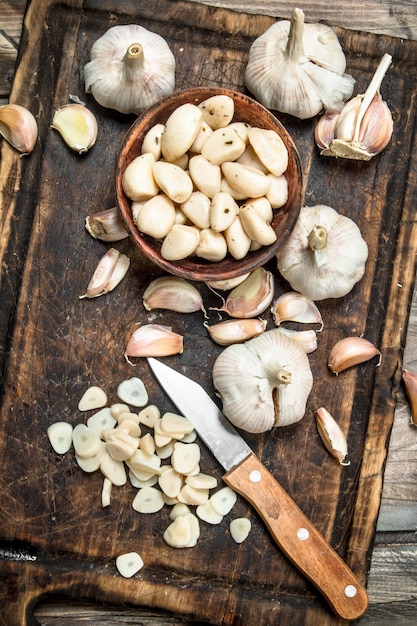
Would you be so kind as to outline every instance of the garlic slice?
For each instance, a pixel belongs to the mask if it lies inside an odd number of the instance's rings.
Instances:
[[[286,20],[278,21],[252,43],[249,53],[249,57],[244,79],[247,87],[262,104],[268,108],[291,114],[301,119],[311,118],[324,109],[333,111],[341,110],[344,101],[352,95],[354,81],[352,77],[344,73],[346,65],[346,59],[334,30],[323,24],[305,24],[303,10],[295,8],[290,21]]]
[[[349,368],[369,360],[379,355],[378,367],[381,362],[381,353],[372,342],[362,337],[356,336],[350,336],[339,340],[333,347],[330,352],[328,359],[328,366],[331,371],[337,375],[341,372]]]
[[[4,137],[8,143],[21,153],[21,157],[33,151],[38,135],[38,128],[36,120],[32,113],[26,108],[17,104],[8,104],[0,106],[0,135]]]
[[[53,117],[51,127],[59,132],[64,141],[70,149],[81,154],[87,152],[96,142],[98,131],[98,127],[96,119],[93,113],[83,105],[78,103],[71,103],[58,108]]]
[[[138,114],[175,90],[175,58],[168,45],[162,37],[136,24],[112,26],[92,46],[90,60],[84,68],[85,89],[87,93],[91,92],[96,101],[103,106],[124,113]]]
[[[351,463],[345,461],[348,451],[346,437],[338,424],[330,413],[324,407],[320,407],[315,413],[317,428],[321,438],[326,448],[339,462],[342,466],[347,466]]]
[[[156,357],[165,356],[182,353],[183,349],[183,337],[175,332],[169,327],[157,324],[146,324],[138,328],[131,336],[126,346],[125,355],[126,360],[130,363],[128,357]]]
[[[122,576],[126,578],[130,578],[136,574],[143,567],[144,563],[142,557],[138,553],[134,552],[122,554],[116,558],[116,567],[119,572]]]
[[[181,278],[170,276],[162,276],[152,281],[145,290],[143,294],[143,304],[146,310],[150,311],[154,309],[164,309],[184,313],[189,313],[201,310],[205,313],[202,297],[200,293],[192,284]]]
[[[283,321],[290,321],[302,323],[317,323],[321,325],[319,332],[323,329],[323,320],[320,312],[318,308],[312,300],[297,292],[287,292],[278,297],[271,308],[271,312],[273,316],[274,322],[278,327]]]

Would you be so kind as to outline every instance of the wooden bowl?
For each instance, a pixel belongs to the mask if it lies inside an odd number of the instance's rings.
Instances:
[[[222,88],[202,87],[177,92],[164,98],[141,114],[128,131],[123,141],[119,152],[116,171],[116,195],[118,207],[130,236],[143,254],[168,273],[193,281],[219,281],[228,280],[250,272],[263,265],[274,256],[279,248],[289,236],[298,218],[304,199],[304,180],[298,151],[289,133],[270,111],[251,98],[241,93]],[[222,261],[216,262],[207,261],[196,256],[191,256],[179,261],[168,261],[161,256],[161,242],[140,232],[132,219],[131,201],[123,191],[122,180],[124,171],[131,161],[140,154],[143,139],[148,130],[158,123],[165,123],[171,113],[182,104],[189,103],[198,104],[204,100],[218,94],[224,94],[233,98],[235,107],[234,121],[244,121],[251,125],[276,131],[285,143],[288,151],[288,167],[285,175],[288,181],[288,201],[282,208],[275,210],[272,225],[278,237],[273,245],[262,247],[256,251],[250,252],[241,260],[236,260],[228,254]]]

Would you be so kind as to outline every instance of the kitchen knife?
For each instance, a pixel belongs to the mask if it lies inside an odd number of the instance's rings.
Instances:
[[[296,567],[312,582],[325,598],[336,615],[345,620],[355,620],[365,612],[368,602],[367,592],[349,568],[270,473],[200,385],[154,358],[147,358],[151,369],[162,387],[182,414],[193,423],[197,432],[227,472],[223,477],[224,482],[251,503],[263,520],[276,543]]]

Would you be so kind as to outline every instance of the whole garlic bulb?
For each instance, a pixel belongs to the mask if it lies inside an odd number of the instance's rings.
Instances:
[[[166,41],[159,35],[150,31],[139,25],[132,24],[112,27],[93,44],[91,51],[91,60],[84,66],[85,89],[87,93],[91,92],[96,101],[104,107],[114,109],[122,113],[138,114],[165,96],[171,94],[175,87],[175,58]]]
[[[303,207],[292,233],[277,254],[278,269],[294,290],[315,301],[330,298],[337,298],[346,295],[363,276],[368,255],[368,247],[362,236],[359,228],[353,220],[340,214],[331,207],[324,205],[317,205],[312,207]]]
[[[344,103],[352,94],[355,80],[349,75],[345,74],[346,60],[336,34],[328,26],[321,24],[305,24],[303,10],[296,8],[292,15],[291,21],[285,20],[276,22],[262,35],[254,41],[250,49],[248,62],[245,72],[245,84],[255,97],[267,108],[290,114],[301,119],[311,118],[319,113],[323,108],[328,111],[340,111]]]
[[[276,426],[285,426],[301,420],[305,413],[307,399],[312,387],[313,379],[307,355],[297,343],[277,329],[267,331],[245,343],[228,346],[216,359],[213,369],[213,382],[222,399],[224,413],[235,426],[251,433],[259,433],[267,431]]]

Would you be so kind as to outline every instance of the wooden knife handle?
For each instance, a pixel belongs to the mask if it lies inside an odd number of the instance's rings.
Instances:
[[[323,595],[336,615],[346,620],[355,620],[365,612],[368,602],[367,592],[349,568],[255,455],[251,454],[223,477],[225,483],[249,501],[263,519],[276,543],[291,561],[317,588]]]

